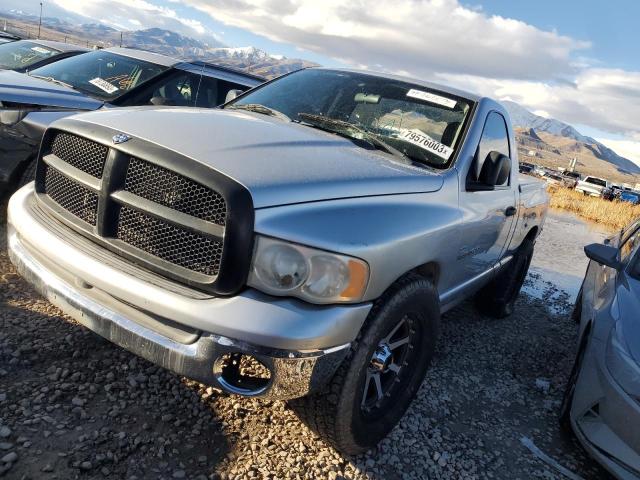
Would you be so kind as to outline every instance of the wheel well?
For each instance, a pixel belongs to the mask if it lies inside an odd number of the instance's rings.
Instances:
[[[440,266],[435,262],[428,262],[411,270],[421,276],[430,280],[433,286],[437,288],[439,280],[440,274]]]
[[[525,238],[526,240],[535,241],[539,231],[539,227],[538,226],[534,226],[527,234]]]

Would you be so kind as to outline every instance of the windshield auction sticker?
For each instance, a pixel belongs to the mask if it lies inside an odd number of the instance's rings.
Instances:
[[[456,100],[440,96],[432,93],[414,89],[410,89],[406,95],[410,97],[422,100],[444,106],[449,108],[453,108],[457,104]]]
[[[30,49],[38,53],[45,54],[49,54],[50,52],[51,51],[44,48],[36,46],[32,47]]]
[[[445,160],[449,159],[453,153],[453,149],[435,140],[425,133],[418,129],[412,129],[410,130],[406,130],[401,134],[401,138],[423,149],[428,151]]]
[[[88,82],[104,91],[110,95],[120,89],[103,79],[99,77],[96,77]]]

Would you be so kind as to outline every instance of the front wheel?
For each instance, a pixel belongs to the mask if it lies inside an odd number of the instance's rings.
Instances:
[[[350,353],[326,388],[320,393],[291,402],[293,407],[308,426],[342,452],[355,455],[373,447],[390,432],[404,414],[421,385],[434,352],[439,328],[440,312],[437,292],[431,283],[422,277],[410,275],[397,282],[375,303],[359,336],[352,346]]]

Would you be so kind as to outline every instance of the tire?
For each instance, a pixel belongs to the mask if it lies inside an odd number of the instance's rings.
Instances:
[[[525,279],[532,259],[535,243],[529,239],[525,239],[512,260],[509,265],[498,274],[498,276],[476,294],[476,304],[481,312],[495,318],[504,318],[512,314],[515,303]]]
[[[435,288],[429,281],[419,276],[410,274],[397,282],[375,303],[358,337],[354,342],[349,353],[328,385],[321,392],[291,402],[292,407],[303,421],[317,434],[345,454],[356,455],[373,447],[392,430],[404,414],[421,385],[434,352],[439,329],[440,315],[439,299]],[[384,394],[379,398],[378,384]]]
[[[587,348],[590,330],[586,330],[584,334],[579,346],[579,348],[573,365],[572,370],[566,385],[560,409],[559,422],[562,429],[567,433],[572,433],[571,418],[571,410],[577,382]]]
[[[37,163],[35,159],[31,159],[22,173],[19,178],[17,184],[17,189],[22,187],[31,181],[35,180],[35,176]]]

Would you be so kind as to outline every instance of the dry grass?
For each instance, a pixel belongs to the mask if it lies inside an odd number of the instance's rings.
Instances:
[[[599,198],[584,196],[583,194],[567,188],[561,187],[549,187],[550,203],[550,207],[570,211],[586,219],[606,226],[614,230],[623,228],[640,217],[640,205],[633,205],[627,202],[613,201],[609,201]]]

